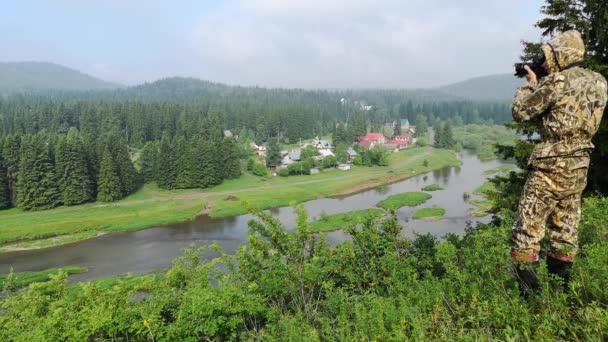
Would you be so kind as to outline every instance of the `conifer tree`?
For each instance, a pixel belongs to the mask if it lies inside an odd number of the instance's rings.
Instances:
[[[276,165],[280,165],[281,161],[281,157],[280,148],[278,144],[275,140],[276,139],[271,139],[267,146],[266,157],[266,162],[267,166]]]
[[[393,136],[393,137],[402,135],[402,131],[401,120],[402,119],[398,118],[394,127]]]
[[[98,184],[98,191],[97,200],[104,202],[113,202],[123,197],[122,194],[121,184],[116,167],[114,164],[114,159],[108,147],[107,146],[102,154]]]
[[[234,138],[225,138],[222,147],[222,151],[221,155],[222,159],[223,179],[231,179],[238,178],[241,174],[241,165],[239,155],[239,148],[237,143]]]
[[[141,154],[140,158],[141,166],[140,172],[142,175],[145,183],[156,181],[157,177],[156,172],[157,168],[155,164],[158,157],[158,144],[155,142],[148,142],[144,147]]]
[[[453,149],[456,143],[453,134],[451,127],[450,121],[446,121],[443,126],[443,132],[442,136],[443,144],[443,148],[452,149]]]
[[[69,131],[67,137],[60,137],[56,149],[56,169],[59,180],[62,202],[65,205],[74,205],[86,202],[92,200],[91,186],[90,184],[91,180],[88,171],[86,157],[77,130],[72,127]]]
[[[17,200],[17,184],[20,156],[20,150],[21,140],[20,136],[7,136],[4,140],[2,151],[5,164],[8,186],[8,194],[10,202],[10,206],[12,207],[16,206]]]
[[[438,148],[444,148],[445,146],[443,126],[441,122],[437,121],[433,127],[433,131],[434,135],[433,138],[434,142],[434,146]]]
[[[0,209],[5,209],[11,206],[9,194],[7,169],[6,164],[3,159],[1,149],[0,152]]]
[[[192,145],[194,139],[188,142],[183,136],[177,139],[176,150],[176,180],[175,187],[184,189],[197,187],[198,182],[196,172],[198,166],[196,149]]]
[[[197,156],[198,165],[200,165],[199,171],[200,173],[196,176],[199,180],[199,187],[204,188],[211,187],[220,184],[222,180],[221,175],[221,170],[216,157],[217,152],[213,143],[209,141],[201,141],[197,144],[199,145]]]
[[[166,132],[161,139],[157,161],[158,169],[158,186],[164,189],[173,189],[175,186],[176,177],[177,175],[175,150],[173,142],[170,140],[169,136]]]
[[[40,210],[53,208],[60,204],[61,196],[53,162],[50,156],[49,142],[47,138],[41,135],[38,135],[29,137],[21,143],[19,171],[17,186],[17,207],[27,210]]]
[[[427,118],[426,116],[422,114],[418,114],[416,118],[416,122],[415,135],[417,137],[426,137],[428,126]]]

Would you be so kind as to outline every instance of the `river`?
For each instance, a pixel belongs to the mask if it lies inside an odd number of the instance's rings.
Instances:
[[[247,223],[252,215],[243,215],[235,217],[218,219],[201,216],[192,221],[133,232],[107,234],[100,237],[71,244],[44,249],[4,253],[0,254],[0,274],[8,273],[11,266],[15,272],[34,271],[71,265],[87,267],[88,272],[71,276],[70,281],[81,281],[130,272],[134,274],[152,271],[157,269],[169,267],[172,260],[181,255],[180,249],[194,243],[198,246],[218,242],[227,252],[232,253],[240,245],[245,244],[248,230]],[[480,162],[471,152],[464,151],[458,154],[463,163],[462,167],[449,167],[388,185],[381,186],[355,194],[336,198],[325,198],[306,202],[305,206],[311,218],[317,218],[322,212],[332,214],[374,207],[376,203],[390,195],[408,191],[419,191],[423,186],[435,183],[442,185],[444,190],[430,192],[433,197],[421,206],[414,208],[404,207],[398,211],[399,222],[404,228],[403,233],[409,236],[415,231],[421,233],[429,232],[440,237],[449,232],[460,234],[464,232],[467,221],[478,221],[487,222],[490,217],[478,218],[468,215],[468,209],[473,207],[463,199],[463,192],[471,192],[483,183],[487,177],[483,171],[505,164],[501,161]],[[446,212],[442,220],[434,222],[410,219],[416,209],[434,205],[444,208]],[[285,207],[270,210],[289,230],[294,228],[293,208]],[[349,237],[341,231],[327,233],[328,241],[334,245]]]

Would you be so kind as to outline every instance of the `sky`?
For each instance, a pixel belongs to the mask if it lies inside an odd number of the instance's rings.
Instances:
[[[541,32],[533,26],[540,17],[541,0],[296,0],[20,0],[6,2],[0,6],[0,61],[40,61],[57,63],[109,81],[132,85],[173,76],[194,77],[227,84],[299,88],[416,88],[438,86],[478,76],[511,72],[521,50],[520,39],[539,41]]]

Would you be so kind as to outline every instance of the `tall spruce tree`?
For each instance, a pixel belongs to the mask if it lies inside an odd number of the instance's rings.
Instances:
[[[177,175],[175,150],[174,145],[166,132],[160,142],[159,152],[157,157],[158,173],[158,186],[164,189],[174,189]]]
[[[141,167],[140,172],[142,175],[145,183],[152,182],[157,180],[157,173],[156,175],[157,166],[155,165],[158,157],[158,144],[155,142],[148,142],[144,147],[141,154],[140,159]]]
[[[201,140],[198,144],[197,161],[200,166],[198,169],[200,173],[198,174],[197,178],[199,181],[199,187],[204,188],[211,187],[219,184],[222,182],[221,169],[216,156],[218,151],[215,150],[215,145],[211,141]]]
[[[433,139],[433,145],[438,148],[443,148],[445,144],[444,137],[443,124],[439,121],[437,121],[433,127],[433,134],[434,132]]]
[[[269,143],[267,145],[266,158],[266,162],[267,166],[275,166],[280,165],[281,161],[281,155],[280,148],[277,142],[273,139],[271,139]]]
[[[11,205],[9,194],[8,179],[7,168],[3,158],[1,148],[0,150],[0,209],[5,209],[10,207]]]
[[[449,121],[446,121],[443,126],[442,140],[443,142],[443,148],[452,149],[453,149],[456,143],[455,139],[454,139],[452,130],[451,125]]]
[[[61,201],[61,196],[57,177],[55,173],[55,168],[51,156],[49,139],[41,134],[30,136],[23,140],[21,146],[20,155],[19,172],[17,184],[17,206],[22,209],[29,210],[40,210],[49,209],[58,206]]]
[[[238,178],[241,174],[241,164],[239,156],[239,147],[235,139],[230,137],[224,139],[222,146],[222,151],[221,155],[223,160],[222,159],[223,179],[231,179]]]
[[[175,187],[185,189],[190,188],[194,188],[198,186],[198,182],[196,169],[199,167],[197,160],[197,152],[193,145],[194,139],[188,141],[183,137],[177,138],[176,151],[176,182]]]
[[[401,119],[399,118],[398,118],[394,127],[393,133],[393,137],[397,136],[402,135]]]
[[[21,136],[7,136],[4,140],[2,151],[6,167],[9,198],[12,208],[17,205],[17,184],[19,169],[20,156]]]
[[[117,168],[114,163],[114,159],[108,147],[106,147],[102,155],[98,180],[98,189],[97,200],[104,202],[113,202],[123,197],[122,192],[122,188],[120,179],[118,175]]]
[[[91,179],[87,166],[87,162],[85,152],[77,130],[71,127],[66,137],[60,137],[57,144],[56,153],[56,169],[59,179],[62,202],[65,205],[74,205],[83,203],[92,200]]]

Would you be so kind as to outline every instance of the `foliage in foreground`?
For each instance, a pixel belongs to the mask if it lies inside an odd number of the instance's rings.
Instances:
[[[297,230],[291,233],[286,231],[277,220],[266,214],[256,213],[258,219],[250,221],[249,244],[240,248],[234,256],[223,255],[211,261],[201,261],[201,250],[190,247],[161,280],[136,282],[129,278],[115,282],[112,286],[103,286],[98,283],[81,283],[74,290],[67,285],[65,275],[54,277],[50,282],[33,284],[30,288],[3,301],[0,311],[0,340],[42,341],[49,340],[157,340],[180,341],[221,340],[388,340],[599,340],[608,338],[608,225],[605,215],[608,209],[608,199],[586,200],[581,230],[581,256],[575,263],[570,291],[563,293],[558,290],[557,279],[549,279],[546,270],[541,273],[543,289],[528,302],[519,296],[509,256],[509,227],[478,226],[461,237],[450,235],[440,244],[434,236],[422,235],[412,241],[401,235],[394,216],[376,224],[370,220],[347,230],[352,239],[332,248],[321,235],[309,234],[306,212],[298,206]]]

